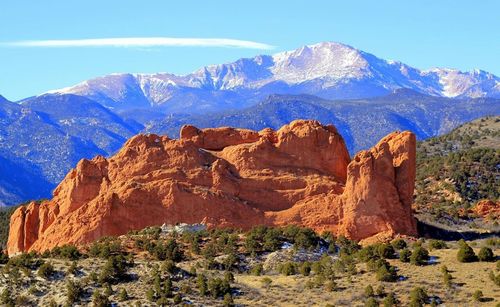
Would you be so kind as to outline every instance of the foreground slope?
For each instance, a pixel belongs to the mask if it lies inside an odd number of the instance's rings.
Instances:
[[[397,233],[415,235],[416,227],[411,210],[415,173],[415,135],[409,132],[391,133],[370,150],[359,152],[351,162],[343,139],[333,126],[323,126],[319,122],[297,120],[277,130],[265,129],[259,132],[232,128],[199,129],[193,126],[184,126],[179,140],[157,135],[139,135],[129,140],[118,153],[109,159],[99,156],[91,160],[81,160],[56,189],[52,200],[21,207],[12,215],[8,245],[9,254],[25,251],[41,251],[67,243],[82,243],[92,241],[106,235],[120,235],[132,230],[165,223],[205,223],[211,227],[229,226],[246,228],[260,224],[276,225],[297,224],[319,230],[329,230],[358,240],[376,236],[391,236]]]

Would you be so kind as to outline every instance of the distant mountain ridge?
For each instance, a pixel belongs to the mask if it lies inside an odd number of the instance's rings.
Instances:
[[[327,100],[308,95],[272,95],[256,105],[240,110],[232,110],[224,112],[201,115],[174,115],[146,126],[145,131],[155,133],[166,134],[175,138],[181,126],[185,124],[191,124],[201,128],[223,126],[232,126],[257,130],[267,127],[277,128],[295,119],[317,119],[323,123],[334,124],[339,130],[345,139],[349,151],[351,155],[374,144],[376,140],[395,130],[409,130],[415,133],[418,139],[423,139],[449,132],[453,128],[463,123],[485,115],[500,114],[500,100],[489,98],[475,98],[453,99],[442,97],[427,96],[410,90],[402,89],[385,96],[367,99],[347,100]]]
[[[5,100],[0,102],[0,205],[12,204],[31,199],[50,197],[51,191],[67,172],[71,168],[82,158],[91,158],[97,154],[109,155],[119,148],[126,140],[140,131],[142,126],[127,123],[108,109],[97,103],[84,97],[72,95],[54,95],[31,100],[22,105]]]
[[[113,74],[85,81],[74,86],[48,92],[54,94],[74,94],[87,97],[115,110],[120,111],[126,109],[152,107],[168,112],[186,111],[187,107],[191,113],[220,111],[229,108],[244,108],[256,103],[271,94],[309,94],[328,99],[343,99],[366,98],[385,95],[397,89],[406,88],[428,95],[457,98],[500,97],[500,78],[488,72],[477,70],[466,72],[450,69],[439,69],[421,70],[396,61],[387,61],[344,44],[332,42],[324,42],[273,55],[260,55],[253,58],[240,59],[232,63],[207,66],[187,75],[179,76],[168,73],[146,74]]]

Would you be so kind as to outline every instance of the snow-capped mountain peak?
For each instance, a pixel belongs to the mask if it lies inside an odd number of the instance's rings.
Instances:
[[[112,108],[133,108],[149,106],[159,106],[173,110],[191,108],[195,110],[213,110],[229,105],[248,105],[270,94],[310,94],[329,99],[346,98],[363,98],[377,96],[389,93],[399,88],[406,88],[429,95],[451,97],[500,97],[500,79],[493,74],[480,70],[465,73],[455,69],[436,68],[425,70],[419,70],[398,61],[388,61],[341,43],[331,42],[323,42],[317,44],[304,46],[294,50],[282,52],[272,55],[260,55],[253,58],[243,58],[232,63],[206,66],[190,74],[180,76],[168,73],[146,74],[113,74],[85,81],[72,87],[49,92],[62,94],[68,93],[86,96]]]
[[[274,64],[272,71],[277,79],[290,83],[298,83],[313,80],[319,78],[324,78],[338,80],[344,78],[358,78],[365,74],[369,64],[358,49],[339,43],[326,42],[302,47],[293,51],[279,53],[273,56]]]

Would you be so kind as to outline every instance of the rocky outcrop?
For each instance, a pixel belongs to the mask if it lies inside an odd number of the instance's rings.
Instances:
[[[109,235],[121,235],[133,229],[140,229],[153,225],[184,223],[203,223],[210,227],[232,226],[246,228],[259,224],[276,225],[299,224],[319,231],[328,230],[356,239],[399,234],[416,235],[416,227],[411,208],[415,174],[415,137],[411,132],[391,133],[370,150],[359,152],[351,162],[343,139],[332,125],[325,126],[316,121],[297,120],[277,130],[265,129],[259,132],[242,129],[227,128],[201,129],[191,126],[183,126],[180,139],[171,139],[165,136],[139,135],[130,139],[116,155],[107,159],[99,156],[91,160],[81,160],[55,190],[52,200],[27,205],[16,210],[11,219],[8,251],[10,255],[22,251],[43,251],[65,243],[81,244]]]
[[[500,201],[496,201],[484,199],[479,201],[470,209],[470,213],[472,213],[478,216],[479,217],[485,218],[489,218],[493,220],[497,220],[500,216]]]

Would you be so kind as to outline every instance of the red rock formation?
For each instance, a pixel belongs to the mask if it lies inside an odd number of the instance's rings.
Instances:
[[[479,200],[470,210],[470,212],[480,217],[486,218],[490,218],[493,220],[497,220],[500,216],[500,201],[484,200]]]
[[[8,252],[12,254],[22,251],[43,251],[65,243],[81,244],[108,235],[120,235],[132,230],[165,223],[205,223],[210,227],[233,226],[247,228],[257,224],[278,225],[295,224],[307,226],[317,230],[328,230],[356,239],[397,234],[416,235],[416,227],[411,210],[415,173],[415,136],[409,132],[391,133],[370,150],[359,152],[351,162],[342,138],[333,126],[323,126],[319,122],[297,120],[276,131],[265,129],[259,132],[232,128],[198,129],[192,126],[183,126],[179,140],[157,135],[139,135],[129,140],[117,154],[108,159],[99,156],[91,160],[81,160],[55,190],[53,199],[19,208],[11,218]]]

